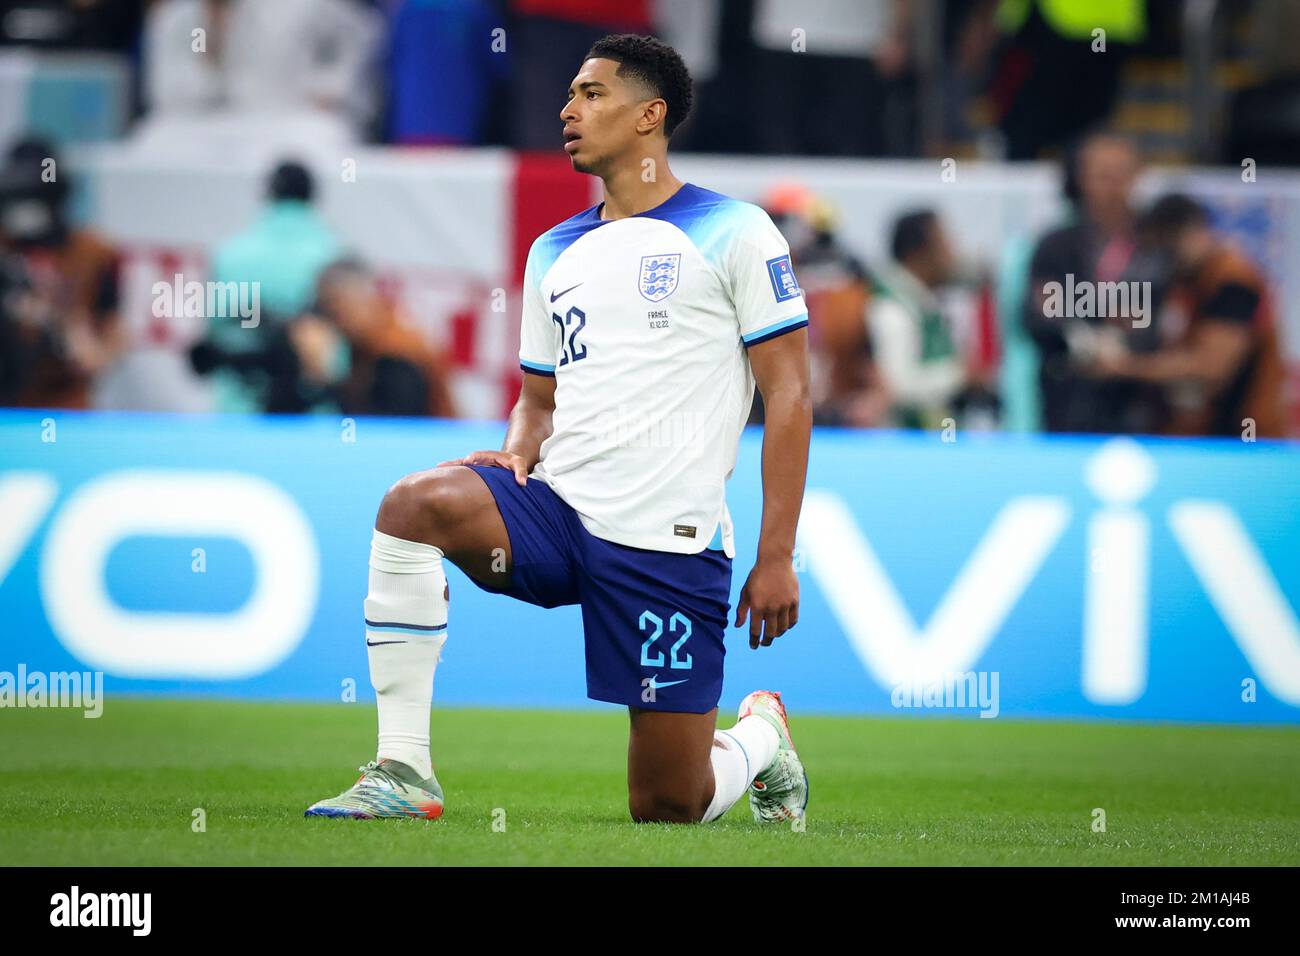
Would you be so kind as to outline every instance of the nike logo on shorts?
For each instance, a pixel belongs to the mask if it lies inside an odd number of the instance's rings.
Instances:
[[[684,683],[689,679],[685,679],[668,682],[657,682],[657,675],[650,678],[647,686],[655,690],[662,689]]]

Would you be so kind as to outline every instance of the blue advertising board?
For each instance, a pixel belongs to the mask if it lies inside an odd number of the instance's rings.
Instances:
[[[801,588],[800,624],[768,649],[749,650],[746,629],[729,631],[724,709],[755,687],[780,689],[805,712],[887,714],[906,708],[947,715],[1277,723],[1300,723],[1300,445],[1284,442],[1027,436],[818,430],[814,436],[795,561]],[[395,479],[474,449],[500,447],[501,423],[173,416],[6,411],[0,414],[0,672],[103,671],[107,693],[336,700],[352,686],[361,700],[370,694],[361,618],[370,534],[379,500]],[[438,705],[607,707],[585,699],[580,616],[575,607],[544,610],[481,591],[450,565],[451,619],[435,695]],[[760,431],[745,433],[727,497],[737,527],[732,606],[752,563],[761,508]],[[953,700],[953,686],[993,690],[994,701]]]

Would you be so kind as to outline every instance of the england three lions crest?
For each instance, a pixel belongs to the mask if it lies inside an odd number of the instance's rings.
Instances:
[[[639,283],[639,288],[642,295],[651,302],[659,302],[673,293],[677,287],[680,270],[681,254],[642,256]]]

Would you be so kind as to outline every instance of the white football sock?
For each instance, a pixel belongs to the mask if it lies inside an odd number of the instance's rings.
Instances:
[[[728,730],[715,731],[711,757],[715,783],[714,796],[701,821],[709,822],[725,814],[746,791],[754,778],[772,762],[780,745],[780,738],[775,728],[763,718],[750,714]]]
[[[434,545],[403,540],[375,530],[370,554],[369,589],[364,605],[371,685],[376,691],[378,715],[378,759],[392,758],[411,767],[425,779],[432,774],[429,727],[434,675],[447,634],[448,602],[445,596],[446,579],[442,566],[443,551]]]

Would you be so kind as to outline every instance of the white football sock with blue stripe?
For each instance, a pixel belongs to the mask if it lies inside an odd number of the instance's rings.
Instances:
[[[371,683],[376,693],[378,713],[378,760],[393,759],[412,767],[424,779],[432,775],[429,726],[434,674],[447,634],[448,607],[446,578],[442,566],[443,551],[434,545],[400,539],[374,530],[369,566],[369,591],[364,604],[367,645]]]
[[[709,822],[725,814],[745,793],[756,776],[772,762],[780,745],[780,738],[770,723],[756,715],[750,715],[740,720],[731,729],[715,731],[714,742],[710,755],[714,774],[715,790],[712,800],[701,821]]]

